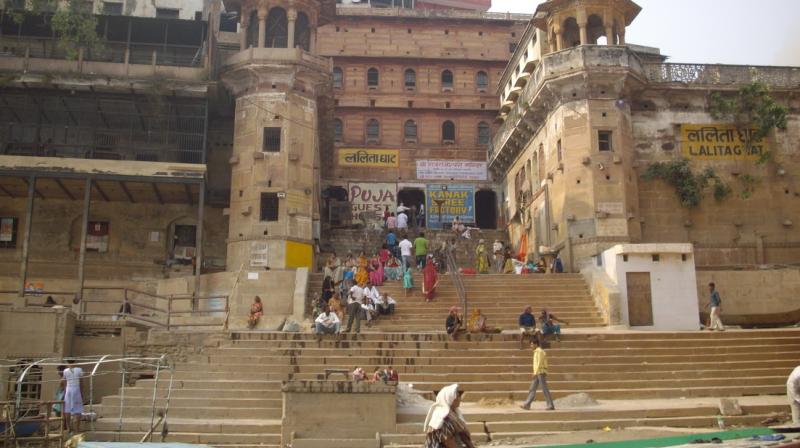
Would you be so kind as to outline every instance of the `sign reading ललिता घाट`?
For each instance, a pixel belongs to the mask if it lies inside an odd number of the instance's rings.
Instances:
[[[395,168],[399,167],[399,150],[369,149],[355,149],[351,148],[347,149],[343,148],[338,150],[338,165],[346,167],[380,167]]]
[[[737,129],[735,125],[723,124],[707,124],[701,125],[681,124],[681,144],[683,156],[689,159],[702,160],[723,160],[727,161],[744,160],[756,160],[769,151],[768,141],[764,139],[756,140],[753,136],[755,129]],[[746,147],[749,139],[750,147]]]
[[[466,225],[475,222],[474,203],[474,187],[470,185],[427,185],[426,198],[426,214],[429,228],[444,228],[450,225],[457,215],[460,221]]]

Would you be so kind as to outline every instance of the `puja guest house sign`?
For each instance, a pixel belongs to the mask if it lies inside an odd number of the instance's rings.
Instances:
[[[478,161],[452,160],[419,160],[416,162],[417,178],[425,180],[462,180],[487,181],[487,163]]]
[[[382,216],[384,210],[387,205],[392,212],[396,208],[397,202],[397,183],[354,183],[348,184],[349,198],[352,209],[353,216],[356,217],[365,212],[370,212],[377,216]]]
[[[769,151],[769,142],[765,139],[754,139],[755,129],[738,129],[735,125],[721,124],[706,124],[702,125],[684,124],[681,127],[681,144],[683,156],[689,159],[729,161],[736,160],[756,160],[764,154]],[[747,141],[751,142],[748,148]]]
[[[346,167],[384,167],[395,168],[399,167],[399,150],[360,149],[343,149],[338,149],[338,165]]]

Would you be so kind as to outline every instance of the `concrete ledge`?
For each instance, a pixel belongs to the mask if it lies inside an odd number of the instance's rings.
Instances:
[[[396,386],[382,383],[359,382],[345,381],[283,381],[281,389],[283,393],[321,393],[350,394],[392,394],[396,393]]]

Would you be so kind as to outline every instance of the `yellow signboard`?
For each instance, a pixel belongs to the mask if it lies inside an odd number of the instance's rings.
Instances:
[[[363,149],[352,149],[339,149],[338,162],[338,166],[357,167],[386,167],[395,168],[399,167],[399,150]]]
[[[313,247],[309,244],[290,241],[286,241],[285,258],[286,269],[304,267],[312,268],[313,259]]]
[[[707,124],[703,125],[681,124],[681,144],[683,156],[689,159],[702,160],[756,160],[769,150],[769,142],[765,139],[754,139],[755,129],[737,129],[735,125],[721,124]],[[749,139],[750,147],[746,147]]]

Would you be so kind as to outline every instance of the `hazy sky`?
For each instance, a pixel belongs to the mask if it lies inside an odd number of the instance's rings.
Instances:
[[[643,9],[626,32],[626,42],[661,48],[662,54],[670,56],[670,62],[716,63],[762,65],[789,65],[800,66],[800,0],[635,0]],[[506,11],[532,13],[540,2],[536,0],[493,0],[493,11]]]

